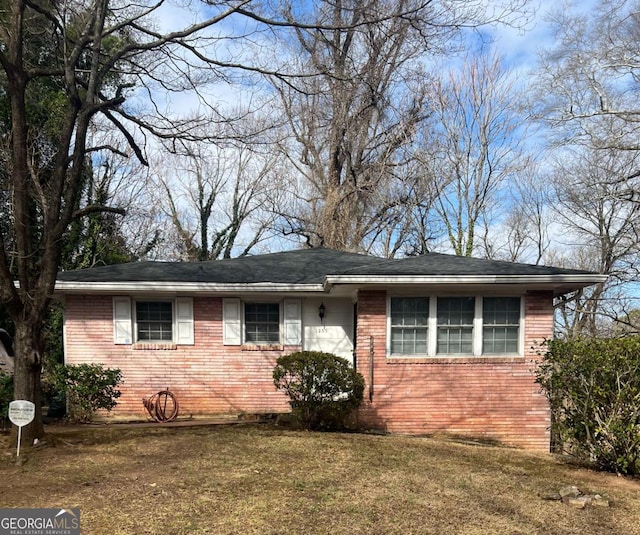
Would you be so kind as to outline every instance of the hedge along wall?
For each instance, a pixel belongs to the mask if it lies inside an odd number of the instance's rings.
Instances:
[[[554,416],[554,426],[558,445],[581,460],[594,464],[604,470],[632,475],[640,475],[640,336],[611,339],[598,339],[556,340],[550,343],[542,364],[538,369],[538,380],[549,398]]]
[[[548,403],[535,380],[534,368],[541,357],[538,345],[553,334],[552,292],[530,292],[525,297],[525,326],[524,341],[525,353],[523,357],[386,358],[386,291],[360,291],[358,298],[357,365],[366,382],[364,403],[360,410],[360,424],[395,432],[413,434],[444,433],[485,438],[534,450],[549,451],[549,439],[550,415]],[[371,383],[369,354],[371,336],[374,345],[373,380],[373,399],[369,401]]]

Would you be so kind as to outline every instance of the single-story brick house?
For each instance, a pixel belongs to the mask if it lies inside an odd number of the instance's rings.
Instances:
[[[262,413],[287,412],[288,401],[272,384],[272,368],[279,355],[303,349],[334,353],[350,360],[366,380],[365,402],[359,412],[361,424],[394,432],[424,434],[441,432],[489,438],[528,448],[549,450],[549,420],[548,404],[534,381],[533,369],[540,356],[540,343],[553,336],[553,297],[602,281],[604,277],[589,272],[435,254],[391,260],[320,248],[194,263],[139,262],[60,273],[55,290],[65,305],[64,339],[66,364],[93,362],[122,369],[124,382],[116,414],[144,416],[141,399],[169,386],[180,402],[181,414]]]

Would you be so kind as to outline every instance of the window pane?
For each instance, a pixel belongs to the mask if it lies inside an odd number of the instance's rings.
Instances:
[[[483,354],[493,354],[518,353],[518,327],[485,327],[483,330]]]
[[[137,341],[171,341],[173,321],[172,316],[172,303],[156,301],[144,302],[136,302]]]
[[[280,339],[280,307],[278,303],[246,303],[244,307],[245,321],[245,341],[251,343],[279,343]]]
[[[391,298],[391,322],[393,326],[408,325],[415,325],[426,326],[428,321],[428,298]]]
[[[437,354],[467,354],[471,355],[473,352],[473,331],[472,327],[439,327],[437,341]]]
[[[438,298],[437,305],[438,325],[467,325],[472,326],[475,312],[475,298],[471,297],[455,297],[453,298]]]
[[[471,297],[450,297],[448,298],[438,298],[437,303],[438,318],[437,349],[437,354],[473,354],[473,323],[475,312],[475,298]]]
[[[483,320],[485,325],[504,325],[509,324],[514,325],[519,324],[520,316],[520,297],[502,297],[498,298],[492,297],[487,297],[483,299]]]
[[[518,352],[518,347],[520,320],[520,297],[487,297],[483,299],[483,354],[512,354]]]
[[[428,316],[429,304],[428,298],[420,297],[404,297],[400,298],[391,298],[391,333],[390,350],[393,355],[415,355],[419,354],[426,355],[427,347]]]

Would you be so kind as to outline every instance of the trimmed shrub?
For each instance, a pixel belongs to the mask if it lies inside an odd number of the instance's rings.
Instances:
[[[604,470],[631,475],[640,473],[640,336],[620,339],[582,339],[566,341],[558,340],[548,342],[548,350],[537,370],[537,381],[549,399],[553,420],[553,433],[561,442],[562,448],[579,459],[593,464]]]
[[[68,418],[77,422],[90,422],[93,418],[96,411],[102,409],[109,411],[117,405],[116,401],[122,393],[116,388],[122,382],[122,375],[119,369],[105,368],[98,364],[58,365],[53,368],[52,380],[58,393],[66,396],[68,407]]]
[[[13,378],[9,375],[4,372],[0,371],[0,420],[6,420],[8,416],[8,407],[10,402],[13,401],[14,394],[13,389]]]
[[[364,388],[364,379],[351,365],[347,360],[332,354],[320,352],[302,351],[280,357],[273,372],[274,385],[289,397],[294,419],[306,429],[341,429],[345,428],[352,413],[362,403]]]

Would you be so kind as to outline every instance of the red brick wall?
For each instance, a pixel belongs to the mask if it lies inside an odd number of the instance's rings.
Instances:
[[[68,364],[94,362],[122,370],[124,381],[121,387],[122,395],[112,415],[146,415],[141,399],[168,387],[175,393],[180,404],[180,415],[248,412],[253,413],[284,412],[289,410],[288,399],[274,388],[272,380],[272,372],[276,359],[283,353],[278,351],[248,351],[239,346],[222,346],[222,299],[214,297],[193,298],[195,346],[165,344],[169,349],[136,349],[130,345],[114,345],[113,340],[113,317],[112,296],[80,296],[68,295],[65,306],[65,359]],[[286,353],[300,348],[287,346]],[[160,344],[147,346],[161,348]]]
[[[357,364],[367,383],[364,406],[360,412],[363,424],[403,433],[426,434],[442,432],[496,439],[509,444],[547,451],[549,443],[549,413],[546,401],[533,380],[532,369],[539,356],[534,346],[551,336],[553,326],[551,293],[528,293],[525,299],[525,356],[521,358],[503,358],[495,357],[392,359],[386,357],[386,292],[362,291],[358,297]],[[177,395],[183,415],[198,414],[285,412],[289,410],[286,397],[275,390],[270,376],[280,351],[248,351],[239,346],[222,346],[222,300],[214,297],[194,298],[195,346],[167,345],[175,349],[136,349],[129,345],[114,345],[113,338],[112,298],[108,296],[67,296],[65,315],[66,363],[98,362],[106,366],[121,368],[124,377],[123,394],[113,414],[144,416],[141,398],[168,387]],[[374,343],[373,402],[368,401],[370,381],[369,352],[371,335]],[[285,353],[299,349],[287,347]]]
[[[552,296],[550,292],[531,292],[524,297],[526,314],[524,340],[525,356],[518,358],[486,357],[452,358],[386,358],[386,293],[382,291],[360,291],[358,298],[357,367],[366,380],[365,403],[360,411],[361,423],[394,432],[421,434],[445,433],[494,439],[504,443],[548,452],[550,416],[547,402],[534,381],[532,370],[539,355],[538,344],[553,334]],[[369,402],[370,374],[370,336],[374,339],[373,400]]]

